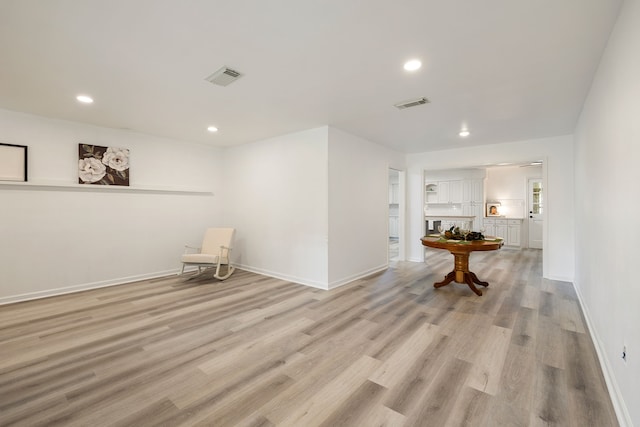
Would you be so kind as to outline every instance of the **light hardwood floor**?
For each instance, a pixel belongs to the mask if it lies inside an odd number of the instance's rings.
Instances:
[[[163,278],[0,307],[0,425],[47,426],[178,426],[182,425],[241,426],[614,426],[618,425],[572,284],[541,279],[541,251],[505,249],[471,255],[471,269],[491,284],[479,298],[467,286],[453,283],[436,291],[432,285],[453,267],[449,252],[429,249],[427,263],[394,262],[387,271],[328,292],[238,270],[226,282],[204,279]]]

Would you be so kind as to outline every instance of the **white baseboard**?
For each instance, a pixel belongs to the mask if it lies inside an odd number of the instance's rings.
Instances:
[[[243,270],[275,278],[292,282],[303,285],[325,290],[333,289],[347,284],[353,281],[384,270],[388,268],[387,264],[381,265],[332,282],[328,284],[294,276],[241,264],[236,264],[237,267]]]
[[[44,298],[105,287],[114,286],[137,281],[150,279],[178,274],[180,270],[176,269],[131,276],[64,287],[4,297],[0,297],[0,305],[8,304],[25,301]],[[247,271],[320,289],[327,290],[339,287],[356,280],[386,269],[387,265],[379,266],[333,282],[329,284],[267,270],[239,264],[236,264],[236,267]],[[197,267],[187,267],[184,272],[196,271]]]
[[[101,281],[88,283],[66,287],[59,288],[10,296],[0,298],[0,305],[8,304],[25,301],[55,296],[77,292],[105,287],[114,286],[137,281],[155,278],[178,274],[179,269],[143,274],[120,278]]]
[[[233,264],[238,268],[247,271],[267,276],[308,286],[320,289],[327,290],[328,288],[326,283],[289,275],[260,268],[258,268],[242,264]]]
[[[574,279],[575,278],[564,276],[550,275],[548,276],[543,276],[543,278],[556,281],[560,281],[573,283]]]
[[[386,270],[388,267],[387,263],[356,274],[334,281],[329,284],[328,288],[333,289],[347,284],[351,282],[368,276],[375,273]]]
[[[579,302],[583,312],[591,338],[594,344],[603,374],[612,402],[620,427],[633,427],[632,421],[612,370],[611,365],[607,357],[601,341],[598,336],[596,330],[593,326],[589,312],[587,307],[584,303],[583,299],[578,287],[572,283],[578,297]]]

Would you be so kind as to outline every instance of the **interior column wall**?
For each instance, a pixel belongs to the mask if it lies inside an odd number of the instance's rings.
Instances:
[[[388,183],[389,166],[400,170],[404,169],[404,156],[398,153],[335,128],[329,128],[329,155],[328,159],[329,181],[329,287],[335,287],[348,282],[386,268],[388,264],[389,191]]]
[[[328,188],[327,151],[328,127],[321,127],[226,149],[224,158],[225,204],[224,215],[226,222],[237,228],[235,250],[239,266],[248,270],[320,288],[326,288],[328,276]]]

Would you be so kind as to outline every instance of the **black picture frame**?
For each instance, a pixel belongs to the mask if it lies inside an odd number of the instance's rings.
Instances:
[[[28,182],[28,146],[4,143],[0,143],[0,181],[5,181]]]

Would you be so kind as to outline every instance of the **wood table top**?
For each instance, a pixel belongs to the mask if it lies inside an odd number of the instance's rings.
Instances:
[[[447,240],[440,237],[430,236],[426,236],[421,239],[423,245],[428,247],[466,252],[479,251],[487,251],[496,250],[503,246],[504,240],[499,238],[488,240],[467,241],[457,240]]]

